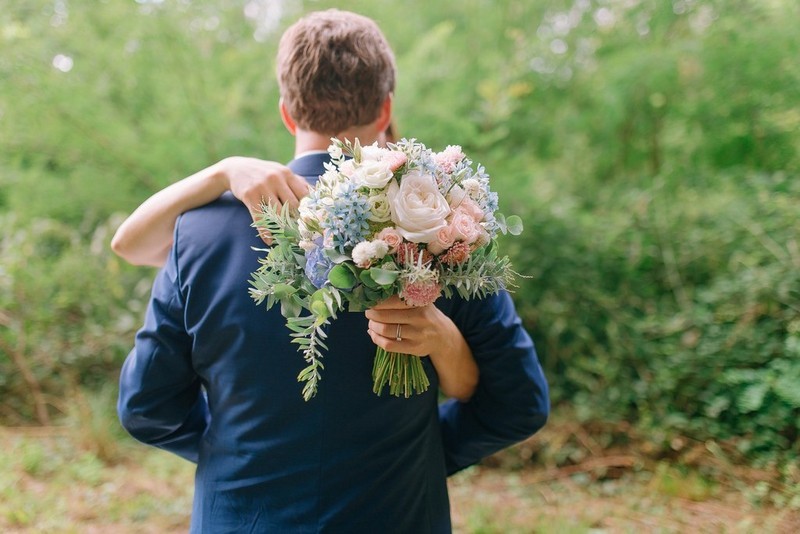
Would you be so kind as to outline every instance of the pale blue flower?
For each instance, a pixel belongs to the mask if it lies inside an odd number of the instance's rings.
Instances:
[[[369,230],[369,224],[370,206],[368,197],[358,192],[354,184],[348,182],[336,186],[334,202],[330,205],[323,205],[328,215],[321,225],[323,229],[328,230],[332,238],[332,245],[338,248],[340,253],[344,253],[346,247],[352,247],[367,238]]]
[[[315,247],[306,252],[306,262],[304,270],[307,277],[316,288],[321,288],[328,282],[328,275],[334,264],[327,256],[324,252],[322,236],[314,240]]]

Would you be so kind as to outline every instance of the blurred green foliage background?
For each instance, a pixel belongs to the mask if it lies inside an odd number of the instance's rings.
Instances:
[[[525,278],[513,296],[539,348],[556,406],[567,406],[581,422],[630,421],[667,452],[676,436],[732,444],[755,465],[798,458],[800,422],[800,61],[800,5],[794,0],[442,0],[362,0],[340,5],[376,19],[395,48],[400,73],[395,106],[399,132],[438,150],[457,143],[491,174],[505,212],[521,215],[527,225],[522,237],[504,243]],[[5,424],[50,424],[69,412],[75,393],[111,390],[143,316],[153,270],[130,267],[110,253],[109,240],[121,219],[155,190],[229,155],[248,155],[283,161],[291,159],[293,141],[280,122],[273,60],[280,31],[306,11],[336,6],[336,2],[288,0],[30,1],[6,4],[0,12],[0,419]]]

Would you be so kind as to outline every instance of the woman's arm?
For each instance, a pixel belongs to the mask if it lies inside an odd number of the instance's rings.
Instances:
[[[114,235],[111,246],[115,253],[132,264],[161,267],[166,260],[172,241],[175,221],[181,213],[210,202],[229,190],[246,205],[255,219],[263,202],[277,202],[278,206],[287,203],[296,207],[300,200],[308,191],[309,186],[304,179],[295,175],[286,167],[278,163],[247,157],[229,157],[173,184],[150,197],[125,220]],[[263,236],[267,242],[269,236]]]
[[[440,387],[444,394],[462,401],[468,400],[473,394],[478,383],[479,371],[469,346],[461,333],[452,320],[434,305],[419,307],[409,307],[398,296],[393,296],[365,313],[369,321],[369,333],[374,343],[388,351],[421,356],[429,355],[438,375]],[[397,340],[398,325],[400,325],[401,341]]]

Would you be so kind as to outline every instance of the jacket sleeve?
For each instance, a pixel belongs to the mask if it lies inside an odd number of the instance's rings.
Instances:
[[[546,422],[550,408],[547,383],[538,360],[532,340],[525,330],[508,293],[502,293],[478,300],[456,302],[453,311],[453,318],[470,346],[479,368],[480,376],[477,388],[470,401],[462,402],[452,399],[440,404],[439,413],[448,476],[504,448],[527,438],[539,430]]]
[[[183,300],[179,288],[176,258],[174,247],[166,266],[156,276],[143,328],[137,333],[134,347],[121,368],[118,414],[123,427],[137,440],[172,452],[192,462],[197,462],[200,441],[208,423],[208,408],[199,377],[194,371],[191,358],[191,340],[183,324]]]

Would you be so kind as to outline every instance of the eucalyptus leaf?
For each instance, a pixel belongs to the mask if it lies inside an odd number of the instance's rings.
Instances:
[[[378,283],[372,278],[370,270],[364,270],[360,273],[359,278],[365,286],[372,289],[376,289],[378,287]]]
[[[325,248],[324,251],[325,256],[329,259],[336,264],[340,264],[345,262],[351,259],[347,254],[344,254],[333,248]]]
[[[297,292],[296,288],[288,284],[282,283],[278,283],[273,286],[273,293],[274,297],[280,300],[286,299]]]
[[[294,299],[290,298],[281,299],[281,313],[285,318],[295,317],[299,315],[302,310],[302,306],[295,301]]]
[[[523,228],[523,221],[518,215],[512,215],[506,218],[507,231],[512,235],[521,235]]]
[[[333,286],[339,289],[345,289],[343,290],[351,289],[356,285],[357,280],[353,272],[344,265],[338,264],[332,268],[328,275],[328,279]]]
[[[381,268],[374,267],[369,269],[370,277],[378,284],[383,286],[387,286],[393,284],[397,279],[400,273],[397,271],[383,269]]]
[[[505,216],[501,213],[497,212],[496,214],[495,212],[495,219],[499,229],[501,233],[506,234],[507,232],[507,226]]]
[[[326,319],[329,315],[329,311],[324,301],[320,300],[316,300],[311,303],[311,311],[316,317],[320,318],[324,318]]]

